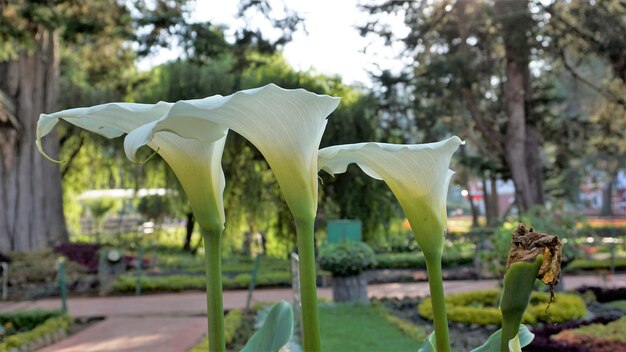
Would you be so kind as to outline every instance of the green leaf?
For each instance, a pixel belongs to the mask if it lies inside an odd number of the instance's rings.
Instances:
[[[518,333],[515,338],[509,341],[509,348],[510,352],[517,352],[521,351],[521,348],[526,346],[531,343],[535,335],[529,331],[529,329],[524,325],[520,325],[519,328]],[[484,344],[477,348],[472,350],[471,352],[500,352],[500,342],[502,331],[499,329],[491,335],[488,339]]]
[[[435,331],[433,331],[419,348],[418,352],[436,352],[436,346]]]
[[[508,344],[509,350],[511,352],[522,352],[521,347],[519,335],[518,333],[513,339],[509,340]]]
[[[275,352],[288,343],[292,335],[293,329],[293,312],[290,304],[284,301],[282,301],[273,305],[261,329],[256,332],[244,347],[241,352],[255,352],[262,351]]]

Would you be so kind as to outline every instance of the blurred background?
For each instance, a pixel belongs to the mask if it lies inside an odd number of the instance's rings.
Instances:
[[[58,293],[54,263],[59,254],[67,257],[71,292],[136,292],[135,272],[144,269],[146,289],[156,292],[202,289],[203,247],[192,212],[173,173],[158,155],[142,165],[133,164],[125,158],[121,139],[108,140],[65,123],[44,140],[44,150],[63,164],[46,161],[35,149],[36,122],[40,113],[117,101],[148,103],[224,95],[270,83],[341,97],[341,105],[330,117],[321,146],[357,142],[424,143],[456,135],[467,141],[453,159],[454,176],[448,197],[448,234],[444,262],[450,278],[498,278],[502,272],[511,233],[519,220],[565,239],[565,271],[609,274],[626,269],[626,56],[626,5],[621,0],[514,0],[328,1],[262,0],[220,1],[150,0],[53,1],[0,0],[0,256],[15,269],[8,282],[10,297],[38,297]],[[268,165],[258,151],[242,137],[230,133],[222,162],[227,182],[225,194],[226,222],[223,245],[226,288],[248,288],[257,254],[263,254],[257,285],[290,286],[289,254],[295,247],[294,223]],[[375,270],[411,269],[372,275],[369,282],[420,281],[424,263],[402,212],[387,186],[351,166],[347,173],[331,177],[322,174],[316,232],[319,247],[345,235],[368,244],[376,254]],[[97,274],[103,249],[119,250],[123,263],[109,283]]]
[[[183,195],[167,166],[157,158],[143,165],[130,164],[123,156],[120,140],[109,141],[63,123],[58,134],[45,140],[45,150],[65,162],[57,166],[44,160],[34,150],[35,123],[39,113],[116,101],[152,103],[227,94],[273,82],[287,88],[298,87],[343,98],[339,109],[332,115],[321,146],[364,141],[415,143],[435,141],[456,133],[468,142],[455,158],[455,176],[448,200],[452,233],[482,226],[497,227],[510,216],[527,213],[535,207],[545,207],[546,213],[610,217],[593,223],[602,226],[622,222],[612,219],[626,214],[624,160],[626,119],[624,82],[626,78],[624,5],[618,1],[519,1],[480,1],[303,2],[291,1],[230,1],[217,3],[182,1],[2,1],[0,84],[0,132],[1,162],[0,252],[29,251],[67,242],[70,237],[96,233],[127,232],[141,222],[152,220],[174,230],[179,222],[194,222]],[[272,254],[279,254],[293,247],[293,225],[270,172],[257,151],[239,136],[230,137],[222,164],[228,181],[225,198],[227,207],[226,252],[241,252],[253,233],[265,233]],[[323,230],[326,219],[341,218],[362,220],[364,240],[376,246],[390,247],[405,230],[402,226],[403,215],[384,184],[369,179],[355,168],[333,179],[323,175],[318,226]]]

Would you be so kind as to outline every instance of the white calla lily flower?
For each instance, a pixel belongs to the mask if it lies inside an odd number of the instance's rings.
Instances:
[[[346,171],[349,164],[355,163],[367,174],[373,178],[385,181],[398,200],[406,215],[414,233],[418,244],[425,254],[442,254],[447,219],[446,210],[446,200],[449,182],[454,172],[448,168],[453,154],[463,142],[456,136],[440,142],[424,144],[407,145],[376,143],[363,143],[333,146],[321,149],[318,154],[318,168],[332,174],[342,173]]]
[[[131,133],[126,140],[125,146],[127,154],[131,159],[139,147],[152,141],[153,136],[164,131],[172,132],[182,137],[203,140],[210,140],[215,137],[207,135],[206,131],[214,130],[216,125],[221,125],[238,133],[248,140],[263,154],[274,174],[291,211],[296,218],[314,219],[316,213],[317,203],[317,153],[328,116],[337,106],[340,99],[326,95],[318,95],[302,89],[284,89],[273,84],[269,84],[260,88],[243,90],[225,97],[218,95],[202,99],[181,101],[175,104],[167,115],[150,125]]]
[[[223,202],[223,193],[225,182],[221,166],[221,159],[227,132],[222,126],[215,125],[211,130],[206,132],[208,137],[203,140],[187,139],[166,131],[156,133],[147,145],[161,155],[177,176],[189,200],[195,216],[201,227],[213,229],[222,228],[225,220]],[[145,131],[146,126],[151,126],[155,121],[171,112],[175,107],[178,114],[189,115],[189,110],[180,104],[161,102],[155,104],[117,103],[104,104],[86,108],[69,109],[50,114],[41,114],[37,126],[37,145],[40,152],[47,157],[41,146],[41,139],[51,131],[60,119],[108,138],[115,138],[127,133],[134,136],[139,131]]]

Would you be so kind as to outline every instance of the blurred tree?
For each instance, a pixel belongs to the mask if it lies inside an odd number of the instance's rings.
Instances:
[[[374,34],[389,44],[400,42],[405,46],[402,52],[405,69],[399,74],[384,72],[375,74],[384,103],[392,96],[390,106],[397,111],[399,106],[404,107],[398,115],[404,122],[395,123],[413,134],[409,139],[430,140],[444,137],[446,133],[455,133],[471,142],[467,157],[477,154],[490,161],[487,165],[504,165],[504,169],[484,169],[478,174],[496,175],[501,178],[511,177],[515,185],[518,208],[522,211],[545,202],[546,153],[544,147],[545,143],[554,146],[564,141],[567,134],[562,133],[557,136],[558,124],[570,130],[581,127],[574,115],[556,116],[556,109],[562,101],[562,92],[556,91],[553,68],[555,58],[549,47],[553,43],[551,31],[547,29],[551,16],[541,3],[534,1],[502,1],[496,2],[460,0],[435,2],[421,1],[387,1],[380,4],[362,6],[370,15],[370,21],[360,28],[364,37]],[[403,17],[408,33],[397,38],[386,20],[390,14]],[[558,156],[562,158],[571,156],[560,150]]]
[[[118,55],[119,51],[107,52],[114,55],[102,55],[111,43],[120,43],[128,38],[139,39],[144,48],[163,43],[153,38],[160,38],[164,31],[169,31],[182,14],[182,1],[155,1],[149,9],[143,1],[123,2],[113,0],[93,2],[72,2],[52,0],[34,2],[22,0],[0,3],[0,147],[2,158],[0,169],[0,185],[3,195],[0,208],[0,252],[17,251],[27,251],[52,245],[68,240],[63,212],[61,177],[58,166],[45,160],[32,146],[36,136],[35,126],[39,113],[55,111],[58,107],[60,58],[61,47],[74,42],[104,44],[102,48],[98,47],[98,55],[81,58],[92,74],[106,75],[110,57],[125,59],[123,55]],[[43,142],[43,147],[50,156],[57,158],[59,154],[59,141],[54,134]],[[151,27],[141,38],[136,37],[137,28]],[[133,18],[130,8],[138,9],[137,16]],[[122,44],[118,49],[124,52]],[[94,41],[95,37],[103,39]]]

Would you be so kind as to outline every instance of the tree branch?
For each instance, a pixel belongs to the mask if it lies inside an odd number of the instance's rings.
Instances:
[[[62,167],[61,174],[62,178],[65,177],[65,176],[71,167],[72,163],[78,154],[84,143],[85,137],[81,134],[78,146],[74,149],[70,155],[66,163],[63,164],[63,169]]]
[[[625,107],[626,107],[626,100],[614,94],[609,90],[596,85],[576,71],[574,67],[568,63],[564,50],[560,49],[558,51],[562,62],[567,71],[577,80],[583,83],[604,96],[608,99]]]

